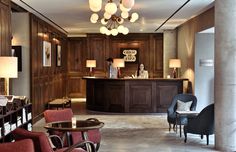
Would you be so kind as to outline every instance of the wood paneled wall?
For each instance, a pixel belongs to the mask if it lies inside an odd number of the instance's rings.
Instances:
[[[67,70],[67,42],[66,35],[60,32],[50,25],[37,17],[31,14],[30,17],[30,24],[31,32],[30,30],[31,42],[31,73],[31,98],[33,105],[33,116],[36,121],[45,109],[45,105],[51,100],[55,98],[59,98],[65,96],[66,96],[66,80],[67,74],[66,76]],[[47,41],[51,43],[51,67],[43,67],[43,41]],[[61,45],[62,57],[62,65],[59,67],[56,66],[56,46],[57,44]]]
[[[0,0],[0,56],[6,56],[10,55],[11,47],[11,28],[10,5],[10,1],[8,0]],[[4,94],[4,80],[2,79],[0,79],[0,94]]]
[[[106,59],[110,57],[115,58],[120,58],[121,53],[120,50],[122,48],[138,48],[139,52],[138,59],[139,63],[143,63],[148,71],[151,78],[156,77],[163,78],[163,34],[136,34],[120,35],[115,37],[111,36],[106,36],[99,34],[88,34],[87,37],[79,38],[69,38],[68,43],[68,84],[67,88],[69,96],[74,97],[85,97],[85,81],[81,78],[88,74],[89,69],[85,67],[86,59],[95,59],[97,63],[97,66],[94,70],[95,76],[107,76],[107,66]],[[138,67],[138,63],[129,63],[124,66],[126,67],[121,69],[122,73],[122,76],[130,76],[135,73]]]

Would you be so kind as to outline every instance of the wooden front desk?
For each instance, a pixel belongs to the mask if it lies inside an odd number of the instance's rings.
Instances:
[[[173,98],[176,94],[183,93],[183,81],[187,80],[189,79],[161,79],[157,78],[151,79],[116,79],[98,78],[86,77],[86,93],[87,101],[86,103],[87,109],[91,110],[107,112],[135,113],[147,113],[166,112]]]

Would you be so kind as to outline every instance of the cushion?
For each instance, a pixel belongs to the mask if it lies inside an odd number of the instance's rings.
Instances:
[[[184,102],[180,100],[177,100],[177,107],[176,111],[190,111],[190,107],[191,107],[193,101]]]

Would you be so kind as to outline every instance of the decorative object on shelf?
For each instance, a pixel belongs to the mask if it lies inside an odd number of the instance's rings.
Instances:
[[[117,77],[120,78],[121,78],[121,72],[120,68],[123,67],[125,67],[125,64],[124,59],[120,58],[116,58],[114,59],[113,60],[113,66],[116,67],[117,67],[118,72],[117,73]]]
[[[46,41],[43,41],[43,66],[48,67],[52,66],[51,65],[51,43]]]
[[[56,64],[57,66],[61,66],[61,45],[56,45]]]
[[[89,75],[92,76],[93,76],[93,69],[91,69],[96,67],[96,60],[86,60],[86,67],[89,68],[90,68]]]
[[[124,61],[128,63],[138,63],[138,48],[122,48],[120,49],[121,53],[121,58],[124,58]]]
[[[89,0],[89,6],[90,8],[94,13],[91,15],[90,20],[93,23],[97,23],[98,21],[100,19],[103,26],[100,27],[100,32],[103,34],[116,36],[119,33],[121,33],[125,35],[129,33],[129,29],[123,25],[121,24],[123,24],[125,20],[129,20],[132,23],[134,23],[139,17],[138,13],[129,13],[129,12],[132,8],[134,6],[135,0],[123,0],[117,1],[120,3],[118,4],[114,2],[116,0],[108,0],[107,4],[106,4],[104,9],[105,11],[102,18],[101,16],[99,19],[99,16],[97,13],[98,12],[102,9],[102,0]],[[117,8],[121,8],[119,12]]]
[[[13,57],[1,56],[0,59],[0,78],[5,78],[5,95],[9,95],[9,78],[17,78],[18,76],[18,69],[17,62],[18,64],[17,57]]]
[[[169,62],[169,68],[173,68],[172,76],[173,78],[177,78],[178,77],[178,73],[177,68],[181,68],[181,60],[179,59],[170,59]]]

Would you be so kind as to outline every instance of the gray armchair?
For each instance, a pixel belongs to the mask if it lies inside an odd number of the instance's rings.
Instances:
[[[214,134],[214,104],[211,104],[204,108],[198,115],[198,116],[192,118],[188,118],[188,124],[185,126],[184,127],[185,143],[187,140],[187,133],[200,134],[202,139],[205,134],[207,138],[207,146],[209,143],[209,135]]]
[[[180,100],[184,102],[193,101],[191,106],[190,109],[192,111],[196,110],[197,103],[197,99],[196,96],[195,96],[191,94],[179,94],[177,95],[173,98],[173,99],[171,104],[167,110],[167,118],[169,125],[169,132],[171,129],[171,124],[173,124],[173,129],[175,128],[176,122],[176,114],[177,104],[177,100]],[[183,125],[187,124],[187,117],[181,117],[179,121],[177,122],[179,122]]]

